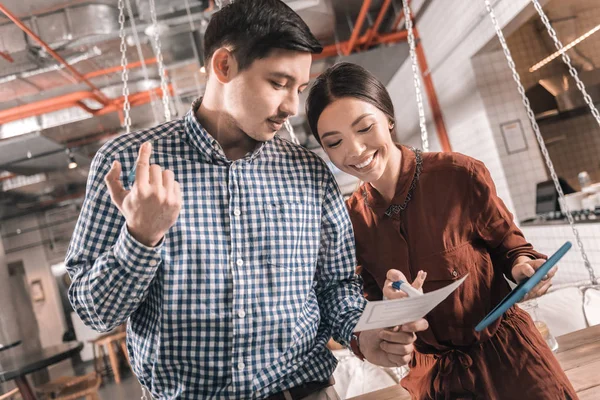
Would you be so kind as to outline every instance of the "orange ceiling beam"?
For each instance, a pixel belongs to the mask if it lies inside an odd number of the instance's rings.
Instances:
[[[0,11],[6,15],[11,20],[24,32],[40,45],[43,49],[60,63],[80,82],[85,83],[100,100],[103,105],[107,105],[110,101],[100,90],[74,68],[28,27],[16,16],[11,13],[1,2],[0,4]]]

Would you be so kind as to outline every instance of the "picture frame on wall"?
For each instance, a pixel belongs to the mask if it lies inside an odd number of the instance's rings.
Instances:
[[[520,120],[513,120],[500,124],[503,140],[508,154],[513,154],[525,151],[529,150],[528,149],[527,141],[524,133],[522,125]]]
[[[38,279],[31,282],[30,286],[31,288],[31,297],[34,302],[41,302],[45,301],[45,296],[41,280]]]

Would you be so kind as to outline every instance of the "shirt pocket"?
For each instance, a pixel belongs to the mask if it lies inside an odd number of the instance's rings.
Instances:
[[[266,224],[266,236],[265,240],[266,260],[270,265],[291,270],[303,270],[312,269],[316,264],[320,242],[320,214],[317,205],[309,202],[293,201],[276,201],[265,203],[264,209]]]
[[[427,276],[424,286],[424,291],[428,292],[439,289],[446,286],[454,281],[462,278],[474,268],[476,263],[474,258],[476,254],[470,242],[466,242],[453,248],[419,258],[416,263],[417,269],[427,272]]]

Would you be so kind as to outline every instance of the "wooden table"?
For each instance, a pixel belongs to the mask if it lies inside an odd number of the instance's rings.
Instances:
[[[577,393],[580,400],[596,400],[600,399],[600,324],[558,337],[559,348],[556,356]]]
[[[600,325],[587,328],[558,337],[559,348],[556,356],[577,393],[580,400],[600,400]],[[398,384],[390,387],[349,399],[350,400],[410,400],[409,393]]]

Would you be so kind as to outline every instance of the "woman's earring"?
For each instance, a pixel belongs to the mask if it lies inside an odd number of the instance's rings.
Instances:
[[[389,128],[390,130],[394,129],[395,124],[392,122],[391,122],[389,126]]]

